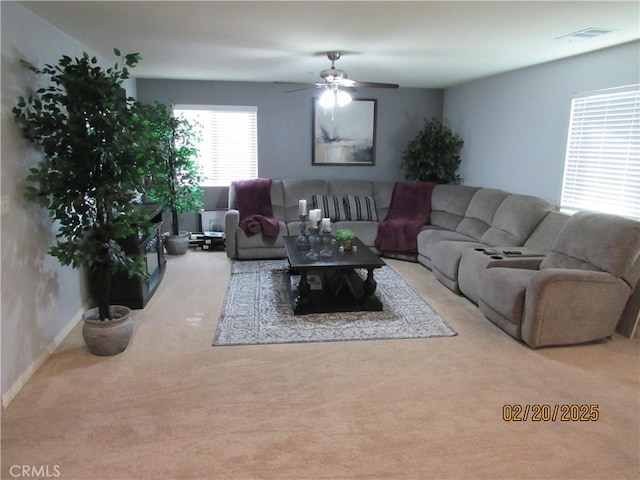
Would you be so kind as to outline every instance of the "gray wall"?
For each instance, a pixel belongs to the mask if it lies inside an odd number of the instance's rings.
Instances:
[[[137,99],[148,104],[157,101],[165,103],[227,105],[258,105],[258,150],[259,176],[279,179],[288,178],[329,178],[388,180],[403,179],[403,172],[399,169],[402,154],[408,141],[419,132],[425,118],[442,117],[443,91],[438,89],[360,89],[353,98],[377,99],[376,157],[375,166],[312,166],[312,142],[313,98],[321,92],[313,88],[296,92],[286,93],[302,86],[265,83],[137,79]],[[207,188],[203,197],[205,209],[226,208],[227,189]],[[194,230],[197,226],[196,215],[186,214],[182,216],[181,229]],[[340,114],[337,107],[335,114]]]
[[[2,1],[1,6],[1,99],[2,103],[1,120],[2,135],[0,176],[2,197],[8,201],[10,211],[1,217],[0,239],[1,243],[1,347],[2,351],[1,374],[1,394],[5,405],[31,374],[79,320],[87,300],[80,272],[69,267],[61,267],[57,260],[46,253],[54,241],[53,227],[46,212],[33,203],[22,199],[28,167],[35,165],[39,157],[22,136],[11,112],[19,95],[27,95],[30,88],[35,86],[35,76],[26,73],[19,61],[21,57],[41,67],[45,63],[55,63],[62,54],[81,55],[83,51],[94,53],[17,3]],[[113,65],[111,61],[96,55],[102,65]],[[133,93],[134,84],[130,81],[126,86],[129,94]]]
[[[483,79],[446,89],[444,103],[444,119],[465,141],[460,172],[466,184],[500,188],[513,192],[539,196],[556,204],[560,203],[570,110],[572,96],[576,93],[632,84],[640,81],[640,41]]]

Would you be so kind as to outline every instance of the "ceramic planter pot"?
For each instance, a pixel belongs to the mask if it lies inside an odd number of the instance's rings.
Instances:
[[[115,305],[110,307],[112,312],[112,320],[100,320],[98,312],[98,308],[93,308],[87,311],[83,314],[83,338],[89,352],[95,355],[102,356],[109,356],[119,354],[125,350],[131,338],[133,330],[133,323],[130,315],[131,311],[128,307]]]
[[[167,254],[172,255],[181,255],[185,254],[188,250],[189,244],[189,232],[180,232],[180,235],[170,235],[168,234],[164,236],[164,243]]]

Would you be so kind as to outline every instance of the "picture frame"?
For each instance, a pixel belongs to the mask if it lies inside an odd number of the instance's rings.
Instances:
[[[312,166],[375,166],[375,160],[377,101],[373,99],[356,99],[342,107],[325,108],[319,105],[318,99],[314,99],[313,118],[313,151]]]

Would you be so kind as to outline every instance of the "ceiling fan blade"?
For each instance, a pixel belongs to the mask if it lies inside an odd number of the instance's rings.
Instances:
[[[285,93],[290,93],[320,87],[325,85],[321,83],[313,83],[297,82],[277,81],[271,82],[275,84],[286,85],[297,85],[302,86],[299,88],[285,91]]]
[[[398,84],[381,83],[373,82],[362,82],[356,81],[353,86],[357,88],[359,87],[366,88],[399,88]]]
[[[316,85],[311,83],[303,82],[283,81],[275,81],[271,83],[277,84],[290,85]]]
[[[339,86],[344,87],[355,87],[357,82],[353,80],[346,78],[341,78],[343,79],[338,79],[333,81],[332,83],[338,84]]]
[[[291,93],[300,91],[305,90],[319,88],[319,86],[317,85],[310,85],[308,86],[296,89],[290,90],[285,91],[285,93]]]

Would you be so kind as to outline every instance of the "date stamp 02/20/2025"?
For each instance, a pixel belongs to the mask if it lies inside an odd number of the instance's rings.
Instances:
[[[505,404],[503,407],[503,420],[507,422],[553,422],[557,421],[566,422],[594,422],[600,419],[599,404]]]

